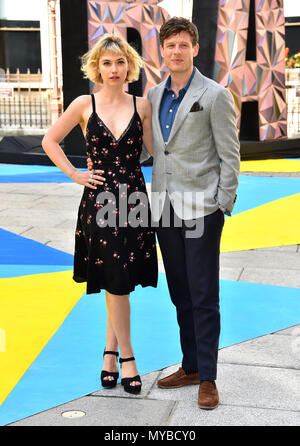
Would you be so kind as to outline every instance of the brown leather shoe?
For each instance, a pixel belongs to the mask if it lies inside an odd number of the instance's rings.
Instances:
[[[200,382],[198,373],[186,374],[184,370],[180,367],[176,372],[162,379],[158,380],[157,385],[161,388],[167,389],[178,388],[188,385],[199,384]]]
[[[202,381],[199,387],[198,398],[198,404],[199,408],[208,410],[215,409],[219,404],[219,399],[218,390],[216,385],[215,382],[206,381]]]

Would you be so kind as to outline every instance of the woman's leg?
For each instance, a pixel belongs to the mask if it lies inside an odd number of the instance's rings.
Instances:
[[[105,350],[108,351],[118,351],[118,342],[109,317],[109,314],[107,314],[107,330],[106,343]],[[112,372],[118,372],[118,365],[116,356],[112,355],[104,355],[103,364],[103,370],[109,371]],[[106,380],[112,381],[114,379],[112,376],[108,376],[103,379]]]
[[[107,312],[120,349],[120,356],[124,358],[133,357],[133,350],[131,345],[130,330],[130,308],[129,295],[116,295],[106,292]],[[131,361],[122,363],[122,378],[129,378],[138,375],[138,372],[136,366],[135,361]],[[140,382],[134,382],[130,385],[140,385]]]

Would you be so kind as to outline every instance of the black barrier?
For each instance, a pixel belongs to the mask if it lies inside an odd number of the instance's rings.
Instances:
[[[72,101],[80,95],[89,94],[89,81],[83,78],[83,74],[81,70],[81,62],[80,58],[84,53],[88,51],[88,32],[87,9],[86,1],[80,0],[64,0],[60,2],[61,24],[62,55],[63,75],[63,89],[64,111]],[[79,124],[66,136],[64,140],[65,153],[68,154],[83,156],[86,152],[85,141]]]
[[[199,35],[199,51],[198,55],[194,60],[195,65],[199,69],[201,73],[210,78],[213,78],[215,59],[216,38],[217,30],[219,0],[202,0],[193,2],[193,23],[197,26]]]

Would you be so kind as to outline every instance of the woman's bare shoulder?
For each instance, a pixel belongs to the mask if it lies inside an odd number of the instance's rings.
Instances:
[[[81,95],[73,99],[73,100],[68,107],[69,111],[73,113],[80,115],[82,120],[84,121],[86,116],[90,111],[92,108],[91,96],[89,95]]]
[[[152,113],[152,107],[150,102],[147,98],[143,97],[137,97],[137,107],[140,113],[144,115],[142,116],[146,116]]]
[[[151,104],[149,100],[145,97],[137,97],[137,104],[140,104],[141,107],[147,107],[151,106]]]
[[[73,104],[77,107],[83,106],[84,107],[89,105],[90,103],[91,105],[91,95],[81,95],[77,97],[70,103]]]

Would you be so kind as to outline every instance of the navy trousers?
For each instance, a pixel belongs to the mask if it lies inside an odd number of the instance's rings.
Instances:
[[[178,325],[179,325],[181,347],[183,356],[182,367],[186,373],[198,372],[200,380],[215,381],[217,374],[217,364],[220,327],[219,294],[219,272],[220,240],[224,222],[224,216],[222,211],[218,210],[212,214],[204,217],[204,226],[203,235],[197,238],[186,238],[186,232],[191,230],[182,222],[182,227],[175,227],[173,218],[177,219],[171,204],[171,227],[162,227],[162,221],[157,229],[157,234],[164,264],[169,291],[171,299],[176,308]]]

